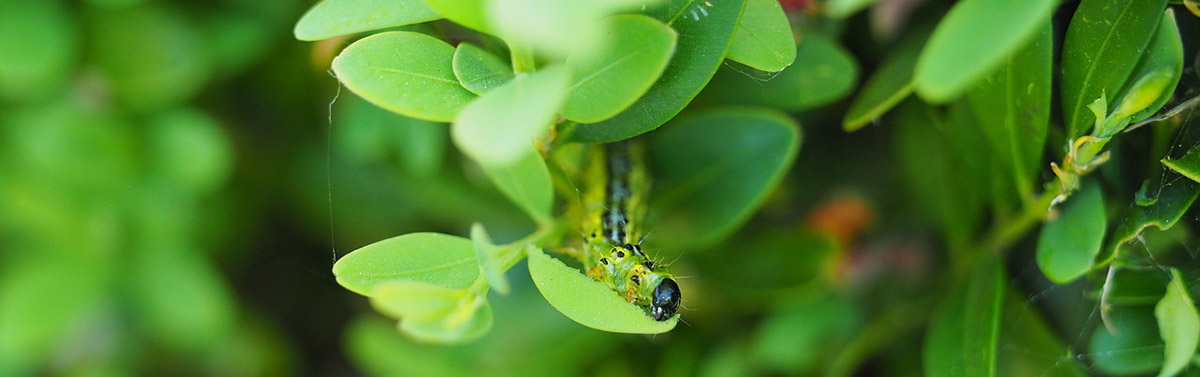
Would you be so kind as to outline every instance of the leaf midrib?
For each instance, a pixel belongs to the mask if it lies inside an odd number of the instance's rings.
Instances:
[[[1086,100],[1082,89],[1089,87],[1091,77],[1100,63],[1101,59],[1092,59],[1082,82],[1083,87],[1077,97],[1076,105],[1072,108],[1072,123],[1068,126],[1073,127],[1078,127],[1077,123],[1079,122],[1081,110],[1084,102]],[[1116,25],[1119,25],[1121,21],[1128,13],[1133,1],[1127,1],[1126,5],[1116,19],[1111,25],[1109,30],[1099,48],[1100,54],[1097,54],[1098,57],[1103,54],[1116,29]]]

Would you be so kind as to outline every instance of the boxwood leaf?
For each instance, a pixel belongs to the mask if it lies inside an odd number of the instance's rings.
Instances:
[[[841,99],[850,93],[858,77],[858,65],[852,56],[837,41],[817,33],[808,33],[800,42],[796,59],[794,64],[765,82],[728,66],[722,67],[696,101],[704,103],[736,104],[768,106],[788,111],[800,111],[825,105]]]
[[[534,140],[544,135],[549,129],[566,91],[567,73],[562,67],[548,67],[534,73],[517,76],[511,81],[490,91],[466,107],[455,119],[451,129],[451,137],[462,151],[476,161],[491,167],[502,166],[516,163],[527,154]]]
[[[1163,158],[1160,163],[1172,170],[1196,182],[1200,182],[1200,145],[1189,150],[1181,157],[1177,159]]]
[[[332,66],[340,81],[354,93],[378,106],[409,117],[442,122],[448,122],[476,96],[460,85],[452,70],[454,48],[442,41],[428,35],[412,32],[386,32],[364,38],[353,43],[334,59]]]
[[[1189,297],[1188,288],[1178,269],[1172,268],[1171,273],[1173,278],[1165,294],[1155,307],[1155,313],[1161,338],[1165,344],[1164,361],[1158,377],[1174,376],[1187,366],[1196,352],[1198,343],[1200,343],[1200,317],[1197,313],[1193,300]]]
[[[443,287],[461,289],[469,286],[481,275],[471,241],[464,238],[436,233],[411,233],[376,242],[353,251],[339,259],[332,268],[339,285],[364,296],[374,296],[376,287],[380,284],[391,281],[421,282]]]
[[[1046,25],[1059,2],[1040,0],[965,0],[957,3],[940,22],[926,44],[916,64],[914,75],[914,88],[921,97],[932,102],[945,102],[955,98],[1002,64],[1004,59],[1023,46]]]
[[[914,33],[901,41],[879,65],[851,103],[843,120],[843,128],[847,131],[855,131],[870,123],[898,104],[912,93],[913,69],[928,33]]]
[[[543,224],[550,222],[553,197],[553,190],[551,178],[545,162],[531,145],[525,153],[514,162],[506,165],[485,163],[481,164],[486,174],[501,192],[538,223]]]
[[[982,264],[938,306],[926,335],[923,351],[925,373],[929,376],[996,376],[997,351],[1005,292],[1004,270],[998,260],[993,259]]]
[[[1108,375],[1138,375],[1150,373],[1159,369],[1163,362],[1164,352],[1164,344],[1155,332],[1156,327],[1154,315],[1148,306],[1119,306],[1112,309],[1110,317],[1115,333],[1111,333],[1102,326],[1098,326],[1094,329],[1088,344],[1087,353],[1091,355],[1092,365],[1096,370]]]
[[[489,24],[485,10],[487,4],[487,0],[424,0],[425,5],[430,9],[445,18],[453,22],[474,30],[490,34],[494,34]]]
[[[1099,252],[1103,242],[1105,230],[1107,224],[1105,214],[1103,198],[1098,185],[1094,183],[1087,185],[1079,192],[1071,196],[1057,218],[1046,222],[1041,231],[1037,246],[1037,263],[1042,272],[1053,282],[1063,284],[1070,282],[1083,275],[1091,269],[1095,257]]]
[[[1048,21],[1043,23],[1037,32],[1027,44],[1003,59],[1000,67],[985,77],[968,93],[967,98],[976,119],[991,149],[991,154],[1006,185],[994,189],[1012,191],[1024,199],[1031,199],[1033,188],[1043,163],[1042,157],[1050,114],[1053,47],[1052,25]]]
[[[1148,45],[1145,54],[1130,76],[1129,82],[1123,90],[1123,96],[1114,113],[1137,111],[1130,116],[1130,123],[1147,119],[1161,108],[1170,98],[1181,77],[1183,61],[1183,48],[1177,23],[1172,9],[1167,9],[1163,15],[1154,35]]]
[[[618,15],[605,20],[613,34],[606,45],[598,51],[579,51],[567,58],[566,65],[571,74],[567,96],[560,111],[564,117],[578,122],[593,123],[608,119],[629,107],[650,88],[662,73],[675,49],[677,33],[665,24],[650,17],[639,15]]]
[[[650,159],[657,179],[651,207],[662,217],[652,220],[658,239],[678,242],[678,247],[706,245],[721,240],[747,220],[789,169],[798,151],[801,138],[798,124],[783,113],[766,110],[726,108],[707,111],[675,121],[670,127],[662,130],[651,140]]]
[[[467,42],[462,42],[457,46],[453,58],[453,71],[460,84],[466,89],[478,95],[482,95],[486,92],[511,80],[514,76],[513,70],[507,63],[488,51]]]
[[[294,29],[294,34],[297,39],[305,41],[314,41],[343,35],[426,22],[442,18],[439,14],[428,8],[422,0],[323,0],[308,10],[297,23]]]
[[[709,0],[688,2],[673,19],[664,20],[678,32],[677,48],[661,78],[638,101],[618,115],[602,122],[579,125],[571,136],[572,140],[588,142],[608,142],[626,139],[655,129],[675,116],[693,99],[708,82],[721,64],[731,41],[746,0]],[[707,15],[699,20],[678,15],[693,7],[705,7]]]
[[[608,39],[620,43],[624,41],[611,37],[610,33],[616,32],[603,19],[615,11],[655,5],[658,0],[610,0],[604,1],[582,0],[487,0],[487,10],[490,24],[507,42],[521,46],[527,46],[546,55],[562,57],[574,51],[592,51]]]
[[[539,291],[553,307],[571,319],[585,326],[609,332],[652,334],[665,332],[675,328],[679,315],[664,321],[657,321],[650,317],[645,309],[627,301],[603,283],[587,277],[579,271],[546,254],[540,248],[530,248],[528,260],[530,274]]]
[[[825,13],[831,17],[837,19],[844,19],[878,2],[880,0],[830,0],[825,3]]]
[[[483,225],[478,223],[473,223],[471,229],[470,233],[476,256],[479,261],[481,272],[487,280],[490,287],[503,294],[509,293],[510,286],[499,263],[498,256],[501,247],[494,244]]]
[[[1083,0],[1077,8],[1068,28],[1063,46],[1061,92],[1064,122],[1070,139],[1086,134],[1095,123],[1095,117],[1087,106],[1103,95],[1106,103],[1111,103],[1121,95],[1120,90],[1129,77],[1155,30],[1166,4],[1167,0]]]
[[[398,319],[409,316],[422,316],[443,315],[454,309],[467,294],[467,289],[459,288],[449,288],[422,282],[398,280],[384,282],[377,285],[374,290],[374,294],[370,299],[371,305],[378,311],[391,317]]]
[[[791,65],[797,56],[796,42],[791,29],[790,23],[778,0],[747,0],[744,12],[738,24],[737,30],[725,58],[762,71],[773,72],[781,71]]]
[[[459,306],[448,313],[425,316],[407,316],[400,320],[398,326],[399,330],[417,341],[428,343],[460,343],[475,340],[486,334],[491,330],[494,320],[490,303],[484,302],[478,306],[472,305]]]

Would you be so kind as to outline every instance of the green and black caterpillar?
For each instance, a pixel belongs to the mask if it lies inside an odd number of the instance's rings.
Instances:
[[[581,261],[588,276],[605,284],[632,303],[648,308],[650,316],[661,321],[675,316],[681,301],[679,286],[665,267],[657,264],[644,253],[640,245],[642,237],[640,224],[645,216],[650,183],[645,166],[642,162],[641,145],[622,142],[592,147],[586,173],[587,183],[582,202],[584,219],[581,225],[582,247],[572,254]]]

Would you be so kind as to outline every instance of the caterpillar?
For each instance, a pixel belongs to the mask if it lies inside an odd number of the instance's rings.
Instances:
[[[605,284],[630,302],[648,309],[649,315],[656,320],[662,321],[674,316],[681,302],[681,292],[673,276],[644,253],[640,245],[642,235],[640,225],[645,216],[650,183],[642,158],[641,145],[619,142],[592,147],[586,172],[587,185],[583,197],[582,247],[576,257],[580,259],[588,276]]]

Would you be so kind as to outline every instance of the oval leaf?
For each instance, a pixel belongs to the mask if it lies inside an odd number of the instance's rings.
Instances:
[[[1156,326],[1153,314],[1148,306],[1119,306],[1113,308],[1110,318],[1116,333],[1111,333],[1101,325],[1094,329],[1089,342],[1087,351],[1093,362],[1092,366],[1098,371],[1108,375],[1138,375],[1150,373],[1160,369],[1163,362],[1163,344],[1154,330]]]
[[[1144,106],[1134,106],[1138,111],[1129,118],[1131,123],[1147,119],[1161,108],[1171,97],[1181,77],[1183,61],[1183,49],[1179,29],[1172,9],[1167,9],[1163,16],[1157,29],[1148,46],[1145,54],[1130,76],[1130,82],[1124,90],[1123,104],[1129,98],[1135,103],[1150,103]],[[1157,85],[1137,85],[1148,81]],[[1117,112],[1121,109],[1119,104]]]
[[[532,279],[543,296],[553,307],[571,319],[585,326],[605,331],[624,333],[652,334],[665,332],[674,328],[678,320],[678,315],[665,321],[657,321],[648,315],[646,310],[625,300],[603,283],[586,277],[578,269],[567,266],[560,261],[547,255],[538,248],[529,248],[529,268]]]
[[[375,296],[374,290],[379,284],[391,281],[421,282],[447,288],[467,288],[479,277],[479,269],[471,241],[464,238],[436,233],[411,233],[376,242],[356,250],[344,256],[335,263],[333,272],[339,284],[348,289],[364,296]]]
[[[651,207],[662,217],[653,221],[659,239],[677,242],[679,247],[711,244],[725,237],[748,219],[788,170],[796,156],[801,138],[798,125],[784,114],[772,111],[745,109],[718,109],[681,119],[659,133],[651,142],[651,158],[657,179]]]
[[[1160,336],[1165,345],[1164,363],[1158,377],[1175,376],[1186,367],[1197,350],[1197,346],[1200,341],[1200,317],[1197,313],[1195,305],[1189,295],[1186,283],[1177,269],[1171,268],[1173,278],[1163,298],[1155,307],[1155,314],[1158,324]]]
[[[539,224],[548,224],[551,220],[551,211],[553,199],[553,188],[550,174],[545,162],[531,146],[525,155],[510,165],[497,165],[485,163],[481,165],[487,175],[501,192]]]
[[[333,69],[340,81],[352,91],[375,105],[400,114],[421,119],[443,122],[448,122],[476,96],[460,85],[452,69],[454,48],[442,41],[430,36],[413,32],[387,32],[373,35],[354,42],[333,60]]]
[[[738,25],[737,31],[725,58],[762,71],[773,72],[781,71],[791,65],[797,56],[796,44],[789,21],[778,0],[748,0]]]
[[[1095,117],[1087,107],[1103,95],[1106,103],[1112,103],[1115,98],[1119,98],[1119,89],[1124,85],[1141,56],[1154,31],[1166,5],[1167,0],[1083,0],[1077,8],[1068,28],[1063,46],[1061,92],[1064,122],[1071,140],[1086,133],[1095,123]]]
[[[442,17],[428,7],[422,0],[324,0],[310,8],[298,22],[294,29],[294,34],[297,39],[305,41],[315,41],[337,36],[432,21]]]
[[[591,123],[608,119],[631,105],[649,89],[662,73],[674,51],[677,35],[670,27],[649,17],[638,15],[621,15],[607,19],[608,27],[614,32],[608,44],[598,51],[587,51],[583,54],[574,54],[567,59],[566,64],[571,73],[571,82],[561,113],[564,117],[578,122]]]
[[[1073,281],[1090,270],[1094,259],[1099,252],[1103,242],[1106,225],[1103,197],[1097,184],[1089,184],[1070,198],[1057,219],[1047,221],[1041,231],[1037,246],[1037,263],[1042,272],[1053,282],[1063,284]]]
[[[561,103],[567,83],[567,73],[560,67],[548,67],[537,72],[518,76],[508,83],[489,92],[465,108],[455,120],[451,130],[452,138],[462,151],[476,161],[491,167],[513,164],[526,155],[535,139],[543,136],[550,127],[555,114]]]
[[[923,350],[925,372],[929,376],[996,376],[997,351],[1005,292],[1003,266],[995,259],[981,265],[971,274],[966,283],[961,285],[943,301],[935,313],[926,337]]]
[[[928,33],[918,33],[907,37],[899,43],[879,65],[851,103],[843,120],[843,127],[847,132],[858,130],[881,116],[911,94],[913,70]]]
[[[510,286],[498,261],[498,256],[500,248],[494,244],[483,225],[478,223],[473,223],[471,229],[471,238],[474,245],[474,249],[482,272],[491,287],[501,294],[508,294]]]
[[[464,289],[449,288],[421,282],[399,280],[380,283],[374,290],[374,295],[370,299],[371,305],[378,311],[394,318],[400,318],[410,316],[422,316],[443,315],[456,307],[461,299],[466,296],[468,290]]]
[[[480,338],[491,330],[494,320],[491,305],[485,302],[480,306],[461,306],[448,314],[428,316],[406,316],[398,323],[398,329],[415,340],[420,342],[446,344],[468,342]]]
[[[916,64],[914,75],[914,88],[921,97],[929,101],[939,103],[954,99],[1001,64],[1004,59],[1026,44],[1049,20],[1059,2],[1042,0],[965,0],[957,3],[940,22],[925,46]]]
[[[589,142],[608,142],[626,139],[655,129],[675,116],[692,100],[709,81],[721,64],[734,34],[745,0],[710,0],[705,2],[696,2],[690,7],[704,7],[707,16],[697,20],[683,16],[668,22],[678,33],[677,49],[661,78],[638,101],[618,115],[603,122],[579,125],[571,136],[571,140]]]
[[[728,66],[722,67],[697,100],[706,103],[757,105],[768,106],[788,111],[800,111],[825,105],[844,98],[853,88],[858,76],[858,65],[850,54],[836,41],[821,34],[812,33],[805,35],[798,48],[798,53],[795,64],[765,82]]]
[[[515,76],[512,68],[505,62],[493,54],[467,42],[463,42],[457,46],[453,59],[453,71],[460,84],[468,90],[478,95],[482,95],[486,92],[511,80]]]

